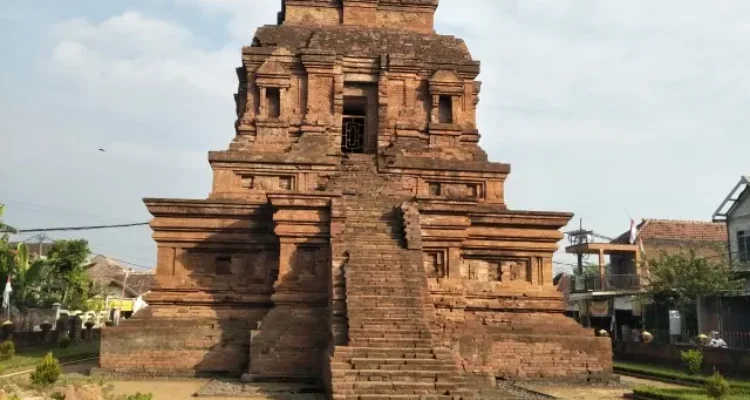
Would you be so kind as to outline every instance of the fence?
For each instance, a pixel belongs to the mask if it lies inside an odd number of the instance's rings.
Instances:
[[[640,280],[639,276],[632,274],[606,274],[602,282],[600,274],[591,274],[582,276],[574,276],[572,279],[572,291],[575,293],[581,293],[595,291],[631,291],[640,289]]]
[[[679,335],[670,335],[669,329],[646,329],[653,337],[652,344],[659,344],[698,345],[697,337],[700,333],[696,331],[686,330]],[[726,342],[728,348],[746,349],[750,349],[750,332],[721,331],[718,336]],[[617,336],[616,341],[625,342],[636,342],[631,329],[628,325],[621,326],[621,334]],[[708,335],[708,331],[704,334]]]

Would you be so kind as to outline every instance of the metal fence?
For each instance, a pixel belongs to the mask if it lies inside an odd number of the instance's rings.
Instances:
[[[577,276],[572,277],[572,289],[574,293],[580,293],[596,291],[627,291],[640,289],[640,276],[633,274],[607,274],[602,281],[600,274],[595,274],[591,275]]]
[[[646,329],[653,337],[652,343],[659,344],[675,344],[698,345],[697,336],[700,334],[696,331],[687,330],[678,335],[670,335],[669,329]],[[718,336],[727,343],[727,347],[731,348],[750,349],[750,332],[743,332],[721,331]],[[636,341],[630,326],[621,326],[621,333],[615,340],[619,341],[632,342]]]

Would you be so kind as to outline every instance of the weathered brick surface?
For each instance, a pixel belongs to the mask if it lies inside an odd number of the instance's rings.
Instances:
[[[102,367],[109,370],[161,374],[213,372],[242,373],[249,379],[321,378],[334,399],[421,398],[472,398],[472,386],[486,377],[530,378],[590,375],[611,372],[609,344],[564,318],[562,299],[552,285],[552,256],[571,213],[508,210],[503,187],[511,166],[490,161],[478,144],[476,109],[480,90],[479,65],[461,39],[434,33],[433,18],[438,0],[284,0],[278,25],[259,28],[250,46],[243,47],[236,104],[236,134],[228,150],[209,152],[214,181],[211,193],[206,200],[146,199],[158,248],[157,284],[148,297],[149,311],[103,333]]]
[[[102,342],[100,356],[100,366],[105,369],[116,372],[164,375],[167,370],[169,374],[192,375],[215,373],[239,375],[247,371],[249,342],[249,332],[264,315],[266,310],[248,310],[240,311],[210,307],[192,307],[193,313],[167,316],[163,311],[156,315],[144,314],[124,322],[118,328],[107,328],[102,330]]]

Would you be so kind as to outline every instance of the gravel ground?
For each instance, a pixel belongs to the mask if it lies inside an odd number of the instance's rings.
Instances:
[[[321,389],[314,386],[288,383],[258,383],[260,382],[247,383],[229,380],[212,380],[198,391],[197,396],[202,397],[210,396],[213,397],[230,397],[235,396],[252,397],[295,400],[325,400],[326,396]]]

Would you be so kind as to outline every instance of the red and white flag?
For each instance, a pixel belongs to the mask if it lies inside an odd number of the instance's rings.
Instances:
[[[10,303],[10,293],[12,292],[11,279],[10,274],[7,278],[7,280],[5,288],[3,292],[3,305],[2,303],[3,308],[7,309],[9,307]]]
[[[629,242],[630,244],[634,244],[636,239],[637,233],[637,228],[635,223],[633,219],[631,217],[630,224],[630,233]]]

